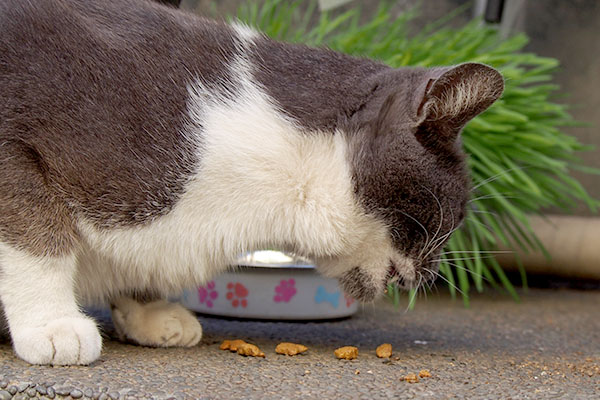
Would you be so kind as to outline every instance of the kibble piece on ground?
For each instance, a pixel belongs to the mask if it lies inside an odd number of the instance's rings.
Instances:
[[[339,348],[334,351],[335,356],[339,359],[344,359],[349,360],[356,359],[358,356],[358,348],[353,346],[345,346],[340,348]]]
[[[416,374],[409,374],[402,378],[402,379],[410,383],[415,383],[419,382],[419,380]]]
[[[265,354],[255,345],[247,343],[242,343],[244,344],[239,345],[237,349],[237,353],[244,356],[261,357],[265,358]]]
[[[222,350],[229,350],[229,349],[231,342],[230,340],[224,340],[219,347]]]
[[[419,377],[422,378],[429,378],[431,377],[431,373],[427,370],[421,370],[419,373]]]
[[[238,350],[239,346],[246,343],[245,341],[238,339],[234,340],[224,340],[222,344],[218,347],[222,350],[229,350],[233,352],[235,352]]]
[[[382,358],[387,358],[391,357],[392,353],[392,345],[388,343],[383,343],[385,344],[382,344],[376,348],[376,353],[377,357]]]
[[[288,342],[283,342],[279,344],[275,348],[276,353],[291,356],[293,356],[307,351],[308,349],[307,347],[301,344],[292,343]]]

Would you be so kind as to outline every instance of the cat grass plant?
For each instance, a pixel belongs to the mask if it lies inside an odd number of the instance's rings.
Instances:
[[[467,217],[461,228],[454,233],[441,257],[440,278],[447,282],[452,297],[460,293],[467,306],[469,290],[484,291],[485,283],[507,291],[517,300],[517,291],[493,256],[499,247],[546,252],[529,225],[528,216],[548,207],[568,209],[581,200],[593,211],[599,205],[569,173],[574,170],[599,173],[582,165],[575,153],[587,149],[573,137],[561,131],[562,127],[576,125],[565,106],[553,101],[558,89],[552,82],[552,75],[558,67],[558,60],[521,52],[529,39],[522,34],[503,39],[495,29],[475,20],[459,28],[453,28],[447,23],[456,15],[467,10],[463,6],[445,18],[429,25],[416,34],[409,34],[409,23],[416,14],[415,9],[399,15],[392,15],[390,4],[384,3],[366,22],[362,22],[360,7],[336,13],[318,13],[315,1],[267,0],[261,3],[251,2],[240,7],[237,18],[279,40],[304,43],[313,46],[323,46],[352,55],[377,59],[393,67],[451,65],[466,62],[481,62],[499,69],[505,77],[505,94],[488,111],[472,120],[463,130],[463,145],[469,157],[473,188]],[[391,286],[388,292],[396,305],[401,298],[397,288]],[[409,293],[409,307],[413,306],[417,292]],[[525,272],[521,266],[522,286],[527,286]]]

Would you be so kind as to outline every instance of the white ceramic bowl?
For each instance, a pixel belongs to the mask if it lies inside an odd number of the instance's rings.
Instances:
[[[357,311],[358,303],[343,293],[336,279],[326,278],[317,273],[314,267],[309,261],[290,257],[280,252],[267,251],[248,254],[239,260],[240,267],[235,271],[225,273],[196,290],[183,292],[182,301],[186,307],[201,313],[230,317],[281,320],[310,320],[348,317]]]

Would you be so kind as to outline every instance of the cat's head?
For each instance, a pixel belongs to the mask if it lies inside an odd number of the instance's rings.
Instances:
[[[501,95],[504,85],[502,76],[494,69],[483,64],[468,63],[452,67],[428,69],[407,68],[386,71],[369,82],[372,94],[367,102],[347,120],[349,135],[349,152],[355,196],[362,209],[375,223],[371,228],[365,227],[363,243],[348,256],[324,261],[330,271],[334,271],[345,291],[359,300],[370,301],[382,293],[389,282],[396,282],[405,289],[432,282],[437,276],[442,249],[453,231],[459,227],[464,218],[470,191],[470,179],[459,133],[468,121],[486,109]]]

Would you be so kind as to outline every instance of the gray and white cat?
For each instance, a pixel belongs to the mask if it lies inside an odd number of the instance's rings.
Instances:
[[[462,219],[469,194],[469,180],[458,134],[466,122],[492,104],[503,91],[503,79],[495,69],[474,62],[453,67],[393,69],[375,61],[350,57],[333,51],[276,42],[242,24],[229,25],[197,17],[145,0],[4,0],[0,2],[0,299],[17,356],[33,364],[89,364],[101,355],[101,338],[94,321],[79,311],[83,304],[111,304],[117,331],[128,340],[150,346],[194,346],[203,334],[197,319],[183,307],[160,299],[205,282],[228,267],[240,253],[273,246],[315,259],[322,274],[338,278],[348,294],[366,302],[378,297],[391,279],[408,288],[436,278],[438,252]]]

